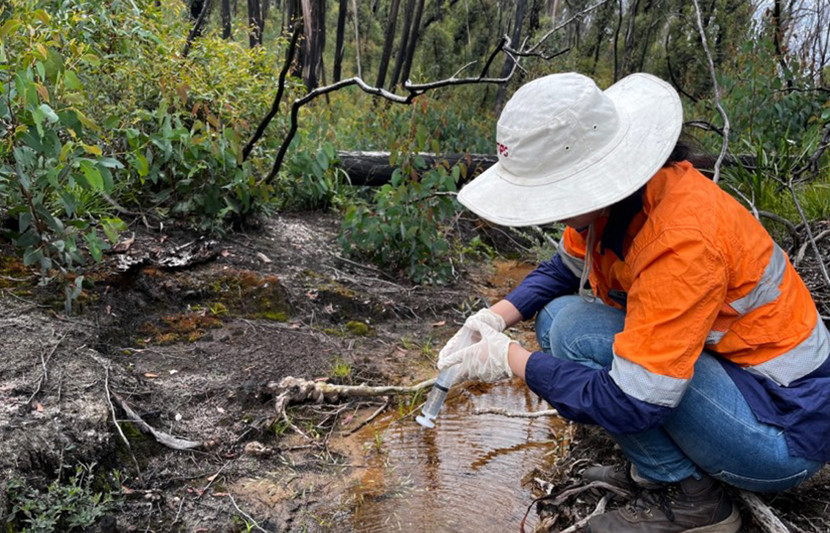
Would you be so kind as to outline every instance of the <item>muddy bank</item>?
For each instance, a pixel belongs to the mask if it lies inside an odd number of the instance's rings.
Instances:
[[[90,520],[91,531],[323,531],[405,531],[418,525],[434,531],[466,531],[471,522],[448,520],[465,498],[471,501],[463,510],[481,517],[497,507],[483,504],[492,489],[513,490],[504,520],[476,525],[477,530],[512,530],[534,493],[535,477],[559,487],[575,482],[583,467],[617,457],[612,443],[596,430],[561,430],[562,422],[513,427],[511,422],[493,418],[465,435],[465,418],[446,419],[458,431],[435,435],[432,444],[410,431],[412,414],[424,397],[417,394],[290,407],[287,420],[277,417],[268,383],[289,375],[344,384],[411,385],[432,376],[437,350],[470,311],[504,295],[531,266],[508,262],[492,266],[470,264],[466,276],[451,287],[414,287],[370,267],[338,257],[336,219],[322,215],[275,217],[256,233],[231,235],[217,243],[174,231],[138,231],[124,254],[108,256],[78,303],[81,314],[65,317],[60,299],[41,292],[11,260],[3,259],[0,286],[2,349],[0,376],[0,510],[27,499],[13,490],[14,503],[5,499],[8,480],[39,488],[43,496],[47,486],[60,478],[66,486],[79,464],[89,480],[83,490],[110,494],[115,499]],[[830,532],[826,516],[830,496],[827,470],[800,489],[766,499],[794,531]],[[548,530],[557,532],[593,510],[601,495],[590,493],[560,506],[541,505],[542,520]],[[148,425],[169,435],[201,444],[193,451],[172,451],[130,421],[118,401],[126,402]],[[459,417],[468,417],[470,406],[504,399],[499,393],[464,388],[458,408]],[[525,448],[541,452],[520,466],[493,470],[506,455]],[[533,395],[520,397],[528,410],[544,407]],[[516,331],[528,347],[535,343],[531,330]],[[747,514],[743,533],[760,532]],[[556,461],[536,462],[546,454]],[[514,491],[524,480],[526,492]]]
[[[0,468],[4,473],[0,494],[6,494],[5,480],[14,479],[42,489],[57,478],[68,478],[77,464],[94,465],[95,489],[111,492],[119,502],[106,510],[120,530],[191,531],[241,531],[254,521],[267,530],[325,530],[328,519],[314,513],[345,493],[351,481],[350,456],[333,444],[341,433],[349,432],[388,399],[370,400],[343,405],[299,406],[290,410],[291,422],[303,435],[275,418],[272,399],[262,385],[288,375],[351,384],[410,384],[432,376],[437,345],[450,334],[478,297],[470,283],[447,289],[410,286],[372,268],[338,257],[335,221],[328,216],[276,217],[254,235],[232,235],[218,243],[172,232],[138,232],[125,254],[109,256],[93,276],[96,284],[79,299],[80,316],[67,317],[54,310],[61,302],[22,281],[3,288],[1,325],[4,357],[0,361]],[[147,424],[169,435],[202,443],[197,451],[172,451],[128,421],[114,395],[132,408]],[[413,399],[390,397],[388,409],[409,413]],[[118,418],[129,446],[115,429],[113,418]],[[13,502],[2,500],[0,507],[8,512]]]

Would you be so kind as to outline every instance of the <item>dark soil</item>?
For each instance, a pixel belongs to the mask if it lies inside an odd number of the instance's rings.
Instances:
[[[94,489],[113,493],[117,502],[91,531],[243,531],[255,525],[269,531],[331,531],[339,513],[351,512],[344,496],[355,474],[351,464],[362,450],[346,435],[383,402],[294,406],[289,413],[297,432],[278,419],[266,384],[290,376],[352,384],[412,384],[433,376],[435,350],[470,310],[493,295],[475,264],[451,287],[416,287],[375,269],[339,257],[336,219],[326,215],[305,214],[276,217],[251,234],[234,234],[216,243],[174,230],[154,231],[139,229],[126,252],[108,255],[75,305],[75,314],[65,315],[62,299],[36,286],[28,271],[6,253],[0,260],[0,346],[0,510],[13,510],[6,488],[11,479],[42,489],[58,478],[66,482],[79,464],[94,474]],[[828,470],[795,491],[767,499],[793,531],[827,532]],[[534,474],[558,485],[571,482],[583,465],[613,457],[613,444],[597,430],[578,430],[569,455],[555,471]],[[165,447],[128,420],[117,399],[121,398],[155,430],[203,444],[196,451],[178,451]],[[564,511],[552,532],[591,511],[599,497],[586,493]],[[808,253],[803,262],[811,288],[822,294],[824,283]],[[395,398],[390,409],[406,404],[410,398]],[[117,416],[129,448],[112,421]],[[758,532],[747,516],[745,532]]]

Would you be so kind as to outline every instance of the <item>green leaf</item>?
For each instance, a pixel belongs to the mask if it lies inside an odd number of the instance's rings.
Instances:
[[[24,266],[29,266],[40,262],[43,257],[43,253],[41,249],[37,248],[27,247],[24,253],[23,258]]]
[[[80,91],[83,89],[83,85],[75,72],[69,70],[64,72],[64,83],[67,88],[71,90]]]
[[[133,167],[142,178],[148,175],[149,171],[149,166],[146,158],[142,154],[136,153],[133,162]]]
[[[324,151],[317,152],[316,161],[317,163],[322,169],[324,171],[328,170],[329,166],[329,158]]]
[[[105,217],[101,223],[101,227],[110,243],[114,244],[118,241],[119,233],[126,230],[127,226],[125,222],[119,218],[113,218]]]
[[[90,254],[96,262],[100,262],[103,255],[103,249],[109,246],[99,238],[95,229],[83,235],[86,241],[89,249]]]
[[[104,180],[100,172],[91,161],[85,159],[80,162],[80,166],[88,188],[97,191],[104,191]]]

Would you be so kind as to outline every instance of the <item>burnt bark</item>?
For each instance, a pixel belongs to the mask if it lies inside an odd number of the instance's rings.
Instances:
[[[425,0],[418,0],[412,30],[408,44],[401,79],[404,83],[409,79],[413,60],[418,40],[421,33],[421,21],[424,9]]]
[[[415,0],[407,0],[404,10],[404,21],[402,29],[402,33],[394,69],[389,85],[390,89],[398,83],[403,66],[410,36],[415,4]]]
[[[231,23],[231,9],[230,0],[221,0],[221,11],[222,33],[222,38],[227,40],[232,38]]]
[[[514,45],[520,43],[521,32],[525,14],[525,0],[517,0],[516,5],[516,11],[513,30],[511,38]],[[495,108],[497,112],[500,112],[504,104],[507,88],[506,84],[502,84],[499,88],[496,97]],[[514,61],[512,57],[508,55],[503,66],[500,77],[504,78],[510,73],[514,66]]]
[[[339,0],[339,7],[336,34],[333,74],[333,82],[335,83],[341,80],[342,61],[344,53],[345,27],[348,8],[348,0]]]
[[[377,78],[376,87],[381,88],[385,86],[386,77],[393,46],[400,0],[392,0],[391,4],[385,33],[383,50]]]
[[[254,48],[262,44],[262,22],[261,5],[260,0],[247,0],[249,31],[249,47]]]

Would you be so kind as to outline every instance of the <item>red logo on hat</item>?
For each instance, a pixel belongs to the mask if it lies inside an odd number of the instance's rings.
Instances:
[[[509,156],[508,149],[509,148],[505,145],[500,143],[497,143],[497,147],[499,154],[506,158]]]

